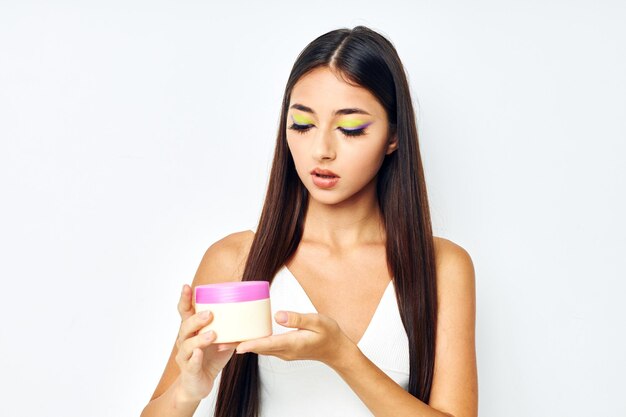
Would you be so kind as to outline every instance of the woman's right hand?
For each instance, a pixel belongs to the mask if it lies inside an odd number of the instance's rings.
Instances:
[[[178,396],[186,401],[199,401],[206,397],[212,390],[216,376],[230,360],[238,343],[213,344],[217,335],[212,331],[198,334],[199,330],[210,323],[214,316],[209,312],[195,313],[192,303],[192,288],[185,284],[178,305],[178,310],[182,320],[176,345],[178,350],[175,360],[181,370],[178,383]]]

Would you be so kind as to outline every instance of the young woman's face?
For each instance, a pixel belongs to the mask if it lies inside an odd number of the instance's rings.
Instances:
[[[313,198],[327,204],[337,204],[357,194],[367,186],[375,186],[375,178],[386,154],[392,153],[398,147],[395,138],[390,141],[387,115],[385,110],[375,97],[365,88],[349,85],[326,67],[316,69],[299,79],[292,90],[287,117],[287,140],[299,177]],[[325,178],[313,172],[317,169],[332,171],[333,178]]]

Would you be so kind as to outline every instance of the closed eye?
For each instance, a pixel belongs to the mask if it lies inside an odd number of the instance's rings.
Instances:
[[[343,132],[346,136],[360,136],[365,134],[365,128],[355,129],[347,129],[339,127],[338,129]]]
[[[338,127],[338,129],[346,136],[352,137],[356,136],[360,136],[365,134],[365,128],[355,129],[349,129]],[[303,134],[307,132],[310,128],[315,125],[310,124],[304,125],[293,123],[288,128],[295,131],[298,133]]]
[[[290,127],[289,125],[289,129],[294,130],[297,132],[302,134],[307,132],[313,125],[309,124],[305,125],[295,124],[297,123],[292,123]]]

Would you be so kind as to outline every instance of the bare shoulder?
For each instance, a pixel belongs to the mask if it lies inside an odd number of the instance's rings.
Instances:
[[[475,295],[476,289],[474,264],[470,255],[463,247],[447,239],[439,237],[434,237],[436,264],[437,294],[440,305],[444,308],[451,304],[460,307],[461,302],[472,312],[475,308]]]
[[[459,417],[476,417],[478,406],[478,386],[475,340],[476,300],[474,265],[469,253],[461,246],[447,239],[434,237],[436,255],[438,306],[435,362],[435,367],[429,405],[438,410]]]
[[[469,253],[461,246],[447,239],[440,237],[434,237],[434,242],[437,273],[438,277],[447,280],[453,279],[462,280],[474,280],[474,267],[472,259]]]
[[[232,233],[213,243],[205,252],[199,265],[194,278],[192,286],[207,284],[215,282],[236,281],[241,281],[243,274],[245,265],[252,242],[254,238],[254,233],[249,230]]]

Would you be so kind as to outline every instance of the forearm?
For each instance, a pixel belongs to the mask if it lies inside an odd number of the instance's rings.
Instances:
[[[150,401],[143,410],[140,417],[192,417],[200,402],[185,399],[178,390],[179,383],[179,379],[176,379],[165,392],[158,397]]]
[[[356,345],[352,344],[345,348],[341,359],[331,366],[350,387],[376,417],[451,417],[449,414],[436,410],[407,392],[365,356]]]

